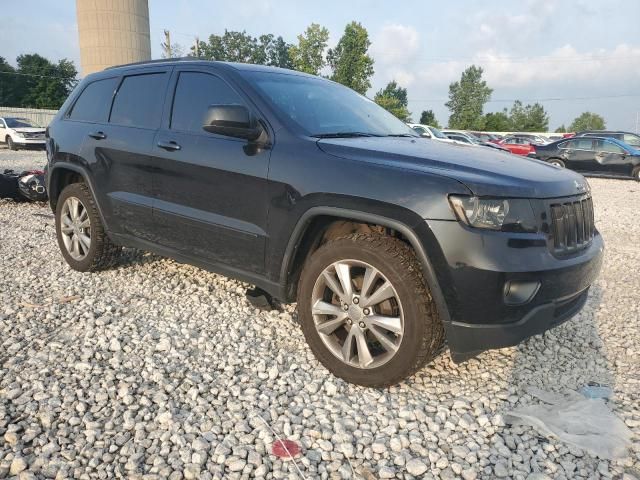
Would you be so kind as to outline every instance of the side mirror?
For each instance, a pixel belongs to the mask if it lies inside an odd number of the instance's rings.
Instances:
[[[257,140],[263,132],[262,128],[248,108],[243,105],[231,104],[233,105],[210,105],[205,114],[203,122],[203,129],[208,132],[236,138],[242,138],[251,141]]]
[[[428,138],[432,138],[432,136],[427,132],[425,132],[421,134],[421,137]]]

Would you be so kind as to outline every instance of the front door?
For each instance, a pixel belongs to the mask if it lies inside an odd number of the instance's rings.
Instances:
[[[631,163],[627,157],[627,153],[620,145],[608,140],[594,140],[594,146],[596,153],[596,159],[598,166],[598,172],[620,175],[630,175]]]
[[[161,244],[194,258],[252,272],[263,271],[267,223],[267,180],[270,150],[251,148],[245,140],[208,133],[202,129],[205,114],[209,105],[244,104],[254,111],[245,98],[214,70],[180,67],[173,73],[170,89],[171,105],[167,106],[162,129],[157,134],[153,145],[154,183],[156,198],[154,206],[154,218],[159,227]]]

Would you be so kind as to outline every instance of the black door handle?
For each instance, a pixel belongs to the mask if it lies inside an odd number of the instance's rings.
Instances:
[[[181,146],[176,143],[175,141],[158,141],[157,146],[168,151],[176,151],[181,149]]]
[[[107,139],[105,138],[107,137],[105,133],[101,131],[96,131],[98,132],[91,132],[87,135],[97,140]]]

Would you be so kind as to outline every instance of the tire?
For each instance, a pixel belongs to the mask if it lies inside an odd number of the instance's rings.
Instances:
[[[102,270],[110,267],[116,263],[120,255],[122,248],[114,244],[107,236],[91,192],[84,183],[74,183],[64,188],[58,199],[55,216],[56,222],[56,233],[59,247],[64,258],[71,268],[81,272],[85,272]],[[75,227],[70,227],[68,222],[74,222],[72,211],[76,200],[79,204],[77,218]],[[89,237],[88,248],[86,243],[81,238]],[[70,240],[70,236],[75,236],[77,240]],[[65,227],[63,234],[63,223]]]
[[[552,158],[546,161],[550,164],[561,168],[566,168],[565,165],[565,163],[561,160],[557,158]]]
[[[640,166],[636,166],[632,171],[632,176],[636,181],[640,181]]]
[[[386,387],[397,383],[410,376],[435,357],[444,342],[444,331],[433,301],[423,278],[421,266],[412,249],[398,239],[381,235],[359,233],[329,241],[307,258],[298,285],[298,310],[302,328],[306,341],[317,358],[331,373],[351,383],[369,387]],[[339,268],[341,272],[348,271],[353,294],[348,306],[344,300],[349,298],[337,273]],[[377,274],[368,289],[364,287],[369,270],[376,270]],[[392,290],[393,296],[375,304],[375,298],[384,298],[378,291],[388,292]],[[357,348],[363,337],[368,345],[366,349]],[[325,274],[333,279],[333,288],[329,287]],[[344,346],[350,338],[350,342],[345,361]],[[385,328],[380,328],[380,319],[385,320]],[[325,333],[319,332],[318,325],[327,329]],[[360,355],[360,351],[369,352],[370,356]]]
[[[10,136],[7,136],[6,138],[6,142],[9,149],[13,151],[17,151],[18,149],[18,147]]]

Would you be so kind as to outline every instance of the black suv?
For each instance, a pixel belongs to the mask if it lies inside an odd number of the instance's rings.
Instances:
[[[435,356],[447,339],[454,361],[461,361],[487,349],[512,345],[565,321],[581,309],[602,262],[603,241],[595,227],[589,186],[581,175],[540,162],[475,148],[428,141],[368,99],[343,86],[315,76],[269,67],[190,60],[171,60],[118,67],[85,77],[65,103],[47,130],[48,173],[47,181],[61,253],[73,269],[90,272],[113,265],[123,245],[144,249],[245,281],[283,302],[297,301],[300,324],[311,350],[332,373],[351,382],[371,386],[391,385],[410,375]]]

